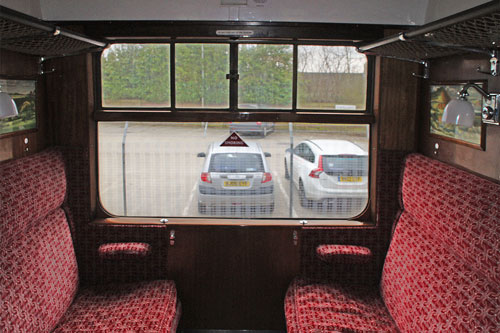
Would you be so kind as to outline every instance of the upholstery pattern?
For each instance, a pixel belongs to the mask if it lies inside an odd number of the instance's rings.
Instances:
[[[53,329],[73,300],[78,284],[78,272],[71,238],[65,215],[62,209],[56,209],[45,217],[34,221],[24,234],[19,236],[7,244],[2,241],[0,249],[0,332],[46,332]]]
[[[180,308],[177,299],[175,284],[171,281],[156,281],[104,286],[97,288],[88,288],[82,289],[74,303],[53,332],[158,332],[175,332],[180,314]]]
[[[324,261],[328,263],[360,264],[368,263],[372,258],[372,254],[369,248],[359,246],[345,245],[332,245],[328,244],[326,245],[320,245],[316,248],[316,252],[319,258]]]
[[[115,260],[128,259],[132,259],[141,257],[145,257],[149,255],[151,250],[151,246],[146,243],[130,242],[125,243],[112,243],[102,244],[98,249],[99,257],[103,259],[111,259]]]
[[[290,286],[285,297],[285,311],[287,322],[287,332],[292,333],[315,332],[397,332],[397,328],[386,309],[380,297],[374,288],[350,287],[344,287],[338,284],[318,283],[301,279],[295,279]]]
[[[499,281],[500,243],[500,186],[494,183],[437,161],[418,155],[410,155],[407,160],[403,184],[403,199],[404,209],[397,226],[384,266],[381,287],[384,300],[392,316],[401,330],[406,332],[425,331],[445,332],[500,331],[500,285]]]
[[[66,183],[64,163],[61,154],[55,150],[49,150],[42,153],[19,159],[0,163],[0,232],[3,244],[8,243],[27,231],[38,219],[46,216],[51,212],[62,205],[66,194]]]
[[[420,224],[422,229],[435,237],[436,241],[442,242],[456,255],[463,259],[470,266],[482,272],[486,278],[500,284],[500,219],[500,185],[432,159],[427,158],[421,155],[411,155],[407,160],[403,185],[403,197],[404,209],[409,212],[417,219],[425,223]]]

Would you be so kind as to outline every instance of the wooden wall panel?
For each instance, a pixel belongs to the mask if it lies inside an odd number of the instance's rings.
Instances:
[[[90,176],[88,181],[91,197],[91,204],[90,211],[95,213],[96,199],[96,169],[95,160],[96,124],[93,118],[94,107],[93,70],[93,59],[91,54],[80,55],[54,59],[47,62],[46,67],[54,70],[54,72],[45,76],[45,81],[47,93],[47,106],[50,128],[51,144],[59,146],[65,146],[80,147],[89,153],[84,157],[89,160],[81,163],[90,165]]]
[[[389,150],[414,151],[416,148],[417,106],[418,108],[420,79],[411,74],[420,72],[420,65],[415,63],[387,58],[382,58],[380,68],[380,80],[379,113],[377,119],[379,123],[379,149]]]
[[[180,327],[192,329],[246,329],[263,330],[268,329],[285,330],[283,303],[287,288],[293,277],[299,274],[299,245],[294,245],[292,237],[294,227],[264,227],[182,226],[175,226],[175,245],[168,248],[168,278],[175,280],[183,308],[183,314]]]
[[[481,66],[483,70],[489,69],[489,60],[487,56],[477,55],[468,55],[443,58],[431,62],[431,79],[427,81],[424,88],[426,92],[422,96],[422,106],[420,109],[421,126],[420,130],[419,151],[426,155],[437,159],[463,168],[494,180],[500,181],[500,127],[495,125],[486,125],[486,142],[485,151],[435,137],[430,135],[429,115],[428,84],[432,82],[455,81],[462,81],[487,80],[488,92],[500,92],[500,77],[494,77],[476,72],[476,67]],[[435,149],[435,143],[439,144],[439,150]]]
[[[0,161],[25,156],[43,150],[49,143],[48,125],[47,114],[45,106],[45,88],[42,76],[38,75],[38,58],[4,50],[0,50],[0,76],[15,79],[19,79],[28,78],[37,80],[36,93],[36,108],[38,117],[36,130],[18,134],[14,134],[0,138]],[[26,143],[24,139],[28,139]]]

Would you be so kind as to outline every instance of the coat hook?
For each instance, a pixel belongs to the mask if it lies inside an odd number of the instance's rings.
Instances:
[[[415,77],[426,79],[429,79],[430,77],[430,67],[428,62],[426,61],[424,61],[420,63],[424,65],[424,75],[421,75],[414,73],[411,74]]]
[[[47,59],[44,57],[40,57],[38,63],[39,67],[38,72],[39,75],[49,74],[55,72],[55,68],[53,68],[49,70],[44,70],[44,64],[43,64]]]

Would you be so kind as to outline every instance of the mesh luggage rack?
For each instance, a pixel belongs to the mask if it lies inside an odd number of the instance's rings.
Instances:
[[[359,50],[366,53],[409,60],[422,61],[429,59],[468,52],[477,52],[491,55],[499,50],[500,42],[500,1],[495,0],[469,10],[406,32],[371,43],[360,45]]]
[[[80,34],[65,30],[53,25],[2,6],[0,6],[0,48],[21,53],[40,56],[61,56],[102,50],[107,44],[106,42],[92,39]]]

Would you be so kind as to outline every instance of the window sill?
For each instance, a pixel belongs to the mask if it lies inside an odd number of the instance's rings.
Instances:
[[[376,225],[370,222],[366,222],[347,220],[307,220],[306,225],[300,222],[304,220],[277,220],[269,219],[265,220],[241,219],[220,219],[210,218],[204,219],[182,218],[174,218],[168,219],[168,222],[161,222],[159,218],[115,217],[110,218],[96,219],[90,224],[95,225],[171,225],[180,226],[184,225],[201,226],[269,226],[274,227],[278,226],[303,227],[373,227]]]

